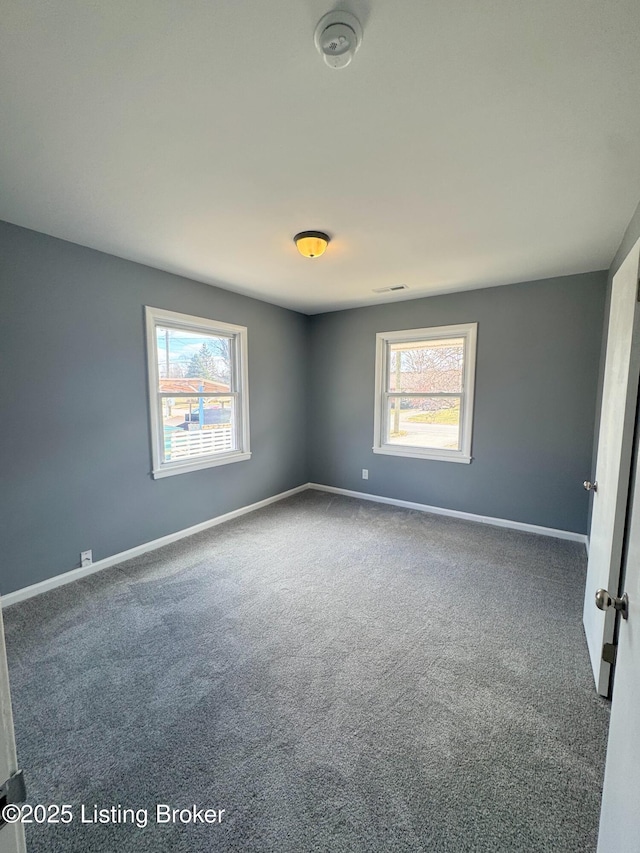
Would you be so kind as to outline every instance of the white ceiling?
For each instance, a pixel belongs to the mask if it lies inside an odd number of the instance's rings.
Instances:
[[[365,28],[362,47],[351,66],[339,72],[326,67],[313,46],[314,25],[332,6],[324,0],[4,0],[0,36],[1,179],[0,218],[65,239],[310,313],[344,307],[607,268],[640,197],[640,3],[636,0],[349,0],[340,6],[358,14]],[[334,237],[324,258],[309,261],[298,256],[291,237],[302,229],[325,229]],[[372,289],[398,284],[410,286],[400,297],[372,293]]]

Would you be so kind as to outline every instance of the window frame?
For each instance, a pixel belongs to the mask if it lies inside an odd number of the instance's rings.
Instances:
[[[151,435],[152,465],[151,476],[155,479],[251,459],[249,417],[247,327],[152,307],[145,305],[147,371],[149,419]],[[209,393],[200,395],[196,392],[159,392],[159,375],[157,353],[156,329],[160,326],[199,333],[215,334],[232,339],[232,388],[229,392]],[[164,430],[161,411],[162,397],[182,397],[235,397],[236,449],[229,452],[210,454],[190,459],[171,462],[164,461]]]
[[[373,453],[380,454],[469,464],[472,460],[472,440],[477,340],[477,322],[470,323],[377,333],[376,338],[374,435]],[[414,393],[388,392],[389,345],[396,343],[420,343],[431,340],[441,340],[447,338],[464,338],[464,349],[462,379],[462,387],[459,394],[446,392]],[[451,450],[385,443],[384,439],[387,434],[388,410],[389,397],[442,397],[451,396],[460,397],[461,403],[460,432],[460,450]]]

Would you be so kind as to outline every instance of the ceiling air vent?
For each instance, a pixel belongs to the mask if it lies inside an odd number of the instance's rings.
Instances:
[[[402,291],[409,289],[407,285],[402,284],[396,285],[380,288],[373,289],[373,292],[378,293],[382,293]]]

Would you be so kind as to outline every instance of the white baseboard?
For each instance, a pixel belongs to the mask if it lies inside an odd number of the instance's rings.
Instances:
[[[338,494],[365,500],[502,527],[583,543],[588,550],[589,541],[586,535],[504,519],[485,516],[355,491],[314,483],[307,483],[290,490],[270,497],[255,503],[232,511],[132,548],[95,562],[88,566],[73,569],[40,582],[1,596],[2,607],[6,607],[87,576],[112,566],[254,511],[309,489]]]
[[[579,542],[588,547],[588,537],[583,534],[499,518],[485,516],[407,501],[396,499],[329,486],[314,483],[310,483],[309,488],[321,491],[343,495],[365,500],[402,507],[429,513],[453,517],[470,521],[522,531],[551,537]]]
[[[55,588],[72,582],[112,566],[223,523],[294,495],[308,489],[310,484],[303,485],[205,521],[97,561],[88,566],[73,569],[45,580],[7,594],[1,597],[1,603],[4,608]]]

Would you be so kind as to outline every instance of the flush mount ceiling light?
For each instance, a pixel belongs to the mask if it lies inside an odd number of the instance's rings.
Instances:
[[[362,26],[355,16],[347,12],[338,10],[330,12],[319,21],[314,34],[314,41],[316,48],[328,66],[337,69],[343,68],[350,64],[362,41]]]
[[[298,233],[294,238],[294,241],[301,255],[308,258],[313,258],[321,256],[325,251],[330,240],[330,238],[326,233],[318,231],[306,231]]]

